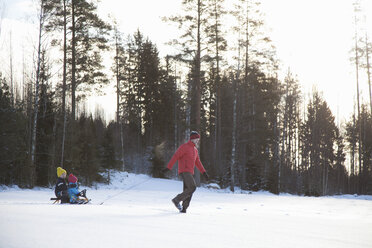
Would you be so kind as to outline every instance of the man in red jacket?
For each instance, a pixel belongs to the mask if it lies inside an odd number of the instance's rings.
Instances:
[[[198,145],[200,139],[200,135],[196,131],[192,131],[190,135],[190,140],[179,147],[169,162],[167,166],[164,170],[165,172],[172,169],[174,164],[178,159],[178,172],[181,176],[183,180],[183,192],[177,195],[172,201],[176,207],[180,212],[185,213],[190,203],[192,196],[196,189],[196,184],[193,176],[195,164],[206,180],[209,180],[209,177],[200,161],[197,148],[197,143]],[[180,202],[182,202],[182,206],[181,208]]]

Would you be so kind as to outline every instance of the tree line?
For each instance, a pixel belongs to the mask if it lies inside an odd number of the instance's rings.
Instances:
[[[164,177],[161,171],[179,145],[186,141],[191,130],[201,132],[200,157],[213,181],[234,191],[236,187],[246,190],[265,190],[275,193],[286,192],[305,195],[354,194],[372,194],[372,105],[358,103],[358,114],[353,113],[349,121],[343,126],[338,126],[326,101],[316,89],[306,102],[298,80],[290,70],[282,81],[278,77],[279,68],[274,46],[264,30],[264,23],[259,3],[251,0],[236,0],[234,5],[228,5],[222,0],[182,0],[182,14],[167,17],[163,20],[177,26],[183,32],[168,44],[178,53],[161,57],[156,45],[138,29],[134,34],[123,36],[114,20],[109,24],[98,16],[96,3],[85,0],[40,0],[39,19],[39,37],[34,74],[22,86],[22,90],[16,90],[10,79],[0,75],[0,164],[0,184],[10,185],[16,184],[22,187],[49,186],[54,184],[56,167],[61,166],[77,175],[83,184],[92,185],[97,182],[110,182],[110,171],[114,169],[150,174],[155,177]],[[90,114],[81,102],[88,94],[96,94],[109,84],[115,84],[117,102],[115,119],[105,123],[102,110]],[[366,49],[356,54],[356,61],[369,60],[369,42]],[[111,54],[111,79],[103,63],[104,54]],[[61,59],[52,63],[51,52],[57,49]],[[56,77],[51,72],[56,63],[62,70]],[[370,66],[368,61],[362,69],[369,74]],[[196,174],[198,184],[201,178]]]

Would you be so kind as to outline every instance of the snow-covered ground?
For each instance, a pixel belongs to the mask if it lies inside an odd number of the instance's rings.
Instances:
[[[170,200],[182,190],[182,181],[153,179],[147,176],[122,173],[116,173],[111,186],[100,186],[96,189],[88,189],[87,195],[93,200],[89,205],[53,205],[49,198],[54,196],[53,191],[49,189],[21,190],[13,188],[0,191],[0,248],[20,248],[69,247],[88,248],[103,247],[174,248],[193,247],[200,248],[216,247],[227,248],[247,247],[258,248],[262,247],[273,248],[302,248],[306,247],[347,248],[372,247],[372,196],[308,197],[285,195],[276,196],[265,192],[248,194],[230,193],[226,191],[197,188],[187,214],[178,213]]]

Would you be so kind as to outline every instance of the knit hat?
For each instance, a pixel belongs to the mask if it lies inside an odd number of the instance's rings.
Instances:
[[[68,179],[69,183],[77,183],[78,180],[76,176],[75,177],[72,173],[70,174]]]
[[[60,177],[61,177],[63,173],[67,174],[66,170],[62,169],[64,168],[58,167],[57,170],[57,176]]]
[[[196,131],[192,131],[190,135],[190,141],[192,139],[196,139],[200,138],[200,136],[198,132]]]

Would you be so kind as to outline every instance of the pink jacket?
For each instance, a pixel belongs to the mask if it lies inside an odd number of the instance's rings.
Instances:
[[[178,160],[178,173],[189,172],[193,174],[194,174],[194,168],[196,164],[196,166],[202,174],[206,171],[200,161],[197,149],[194,144],[191,140],[179,147],[169,162],[167,166],[168,169],[171,170],[175,162]]]

